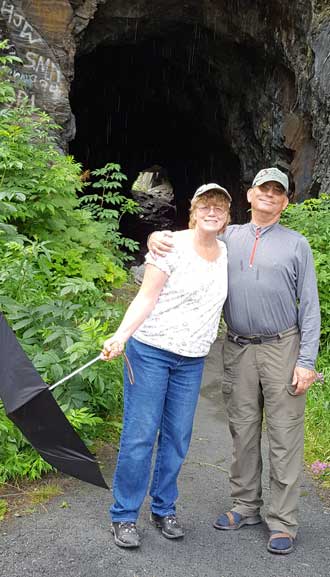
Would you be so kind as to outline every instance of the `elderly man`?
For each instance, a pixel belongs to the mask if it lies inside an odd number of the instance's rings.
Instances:
[[[297,519],[300,475],[303,461],[305,393],[315,378],[314,366],[318,349],[320,326],[320,317],[317,288],[312,254],[308,242],[302,235],[279,224],[280,215],[289,203],[289,185],[287,175],[275,167],[259,171],[246,195],[251,206],[251,223],[229,226],[224,237],[228,252],[228,297],[223,310],[228,329],[224,346],[224,374],[223,391],[233,443],[233,453],[230,477],[231,494],[233,498],[232,510],[219,516],[214,525],[215,529],[236,530],[246,525],[254,525],[261,522],[260,509],[263,504],[261,480],[262,467],[261,444],[262,420],[265,413],[269,443],[270,475],[270,504],[265,520],[270,531],[267,548],[271,553],[286,554],[292,552],[298,526]],[[163,254],[171,245],[170,232],[152,234],[148,245],[154,253]]]

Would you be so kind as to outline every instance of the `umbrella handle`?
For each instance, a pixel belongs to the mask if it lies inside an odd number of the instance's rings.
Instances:
[[[65,382],[75,375],[79,373],[89,366],[93,364],[97,361],[101,359],[101,352],[98,356],[72,372],[68,375],[64,377],[60,380],[51,386],[50,385],[49,390],[53,390],[55,388],[59,385]],[[128,377],[131,384],[134,384],[134,374],[129,360],[125,352],[122,354],[124,355],[124,359],[126,363],[128,372]]]

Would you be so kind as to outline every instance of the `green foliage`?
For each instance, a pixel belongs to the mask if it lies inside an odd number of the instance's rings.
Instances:
[[[121,217],[126,213],[134,213],[139,210],[137,203],[121,194],[119,190],[126,179],[118,164],[108,163],[105,167],[92,172],[94,179],[92,186],[96,193],[79,196],[86,185],[81,178],[81,167],[72,157],[62,154],[58,147],[57,136],[60,130],[46,113],[32,107],[26,102],[18,107],[14,106],[13,86],[7,72],[7,76],[0,76],[0,86],[3,86],[0,116],[0,231],[2,238],[16,238],[15,229],[19,238],[26,237],[39,243],[47,242],[52,255],[48,265],[50,271],[66,277],[79,277],[105,285],[109,283],[118,286],[127,279],[122,265],[132,257],[127,254],[139,248],[137,243],[122,236],[119,230]],[[3,55],[2,59],[11,64],[13,57]],[[4,48],[4,43],[0,43],[0,50]]]
[[[117,328],[123,314],[123,305],[112,296],[112,291],[128,280],[124,265],[138,245],[121,235],[119,228],[122,214],[137,212],[138,206],[122,194],[121,187],[126,178],[119,165],[110,163],[92,173],[93,181],[88,192],[79,166],[72,157],[63,154],[58,145],[59,127],[55,125],[48,115],[26,103],[16,107],[15,87],[9,74],[10,65],[18,60],[14,57],[6,55],[6,42],[0,42],[0,123],[0,307],[28,355],[45,381],[52,384],[97,355],[105,338]],[[88,443],[97,436],[103,434],[108,422],[115,422],[122,409],[122,361],[118,359],[110,363],[100,361],[54,391],[54,395],[74,426]],[[0,409],[0,484],[12,478],[27,477],[35,479],[52,469],[33,449]]]
[[[0,483],[4,483],[12,478],[26,476],[32,479],[40,478],[42,474],[51,470],[51,466],[44,461],[29,444],[13,423],[4,416],[3,408],[0,405],[0,452],[1,456],[0,469]]]
[[[324,379],[324,383],[320,382],[314,383],[308,392],[307,398],[305,430],[306,441],[305,446],[305,454],[307,462],[311,463],[319,459],[330,463],[330,368],[323,368]]]
[[[320,351],[320,358],[321,366],[329,366],[330,354],[330,307],[329,294],[330,274],[329,257],[328,257],[330,238],[330,195],[321,195],[320,198],[307,200],[301,204],[289,205],[285,213],[282,218],[282,223],[298,231],[307,238],[312,248],[317,276],[322,320]],[[325,365],[322,361],[326,361]]]
[[[83,184],[80,178],[81,167],[71,157],[61,154],[57,148],[54,134],[60,129],[50,121],[46,114],[36,110],[26,104],[18,108],[7,109],[0,117],[0,126],[2,136],[0,146],[0,220],[4,226],[9,225],[15,226],[19,234],[40,242],[47,242],[49,250],[53,251],[49,267],[51,271],[70,277],[81,277],[101,283],[115,282],[119,284],[126,278],[121,266],[131,257],[121,251],[123,246],[127,251],[137,250],[137,243],[122,236],[119,230],[120,217],[126,212],[137,210],[124,196],[110,190],[105,196],[107,203],[116,203],[116,210],[103,207],[96,211],[88,194],[79,200],[77,193],[82,192]],[[117,164],[111,175],[114,179],[121,174]],[[108,184],[121,184],[110,180]],[[78,209],[84,203],[86,208]]]
[[[85,194],[80,200],[81,206],[87,206],[95,218],[106,225],[107,237],[109,246],[124,247],[132,251],[137,250],[138,244],[131,239],[123,237],[119,231],[120,222],[124,214],[137,214],[140,210],[137,202],[124,196],[120,191],[122,187],[122,182],[128,179],[121,171],[120,164],[111,163],[107,163],[103,168],[92,171],[91,174],[99,179],[92,182],[91,188],[95,189],[95,193]],[[126,260],[131,258],[126,256]]]
[[[15,89],[10,80],[10,66],[13,64],[21,63],[21,60],[17,57],[6,52],[8,50],[9,44],[8,40],[0,40],[0,104],[9,104],[14,102],[16,97]]]
[[[0,406],[0,452],[1,456],[0,469],[0,484],[4,483],[13,478],[27,477],[31,480],[39,479],[46,473],[52,470],[51,466],[43,460],[41,456],[35,451],[14,424],[4,416],[3,406]],[[67,416],[73,427],[85,440],[89,445],[94,437],[98,435],[98,427],[103,424],[102,418],[96,416],[85,407],[78,409],[73,409],[68,412]]]
[[[306,411],[306,458],[309,463],[318,459],[322,461],[326,460],[330,461],[330,386],[330,307],[329,292],[330,276],[329,255],[330,237],[330,196],[323,194],[317,199],[310,199],[300,204],[289,205],[282,218],[282,223],[300,232],[308,239],[313,252],[318,282],[318,286],[322,319],[320,349],[317,366],[324,376],[324,383],[315,383],[308,392]]]

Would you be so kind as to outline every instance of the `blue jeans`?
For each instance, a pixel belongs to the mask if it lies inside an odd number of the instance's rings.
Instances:
[[[133,369],[135,380],[133,385],[129,383],[126,366],[124,370],[124,416],[120,447],[113,483],[113,494],[115,502],[110,509],[112,521],[136,521],[148,488],[153,448],[159,431],[157,452],[150,493],[152,498],[151,510],[161,517],[175,513],[175,502],[178,495],[177,478],[189,447],[192,432],[193,420],[198,398],[204,363],[204,357],[187,357],[144,344],[131,337],[127,343],[126,352]]]

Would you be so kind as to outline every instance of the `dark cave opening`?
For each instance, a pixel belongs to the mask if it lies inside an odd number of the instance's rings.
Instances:
[[[162,38],[148,38],[138,43],[122,45],[100,45],[90,52],[76,57],[75,76],[71,92],[71,106],[76,119],[76,136],[70,147],[70,151],[86,170],[98,168],[109,162],[118,162],[128,177],[127,194],[139,172],[154,164],[160,165],[166,169],[173,187],[177,214],[174,226],[181,228],[187,225],[189,200],[197,187],[206,182],[218,182],[230,190],[233,197],[232,220],[238,222],[246,211],[246,203],[240,194],[240,162],[227,139],[223,125],[223,111],[218,87],[214,81],[210,69],[210,62],[201,51],[193,53],[188,37],[191,31],[181,31]],[[141,241],[141,235],[130,221],[130,235]],[[148,234],[149,230],[144,230],[143,235]]]

